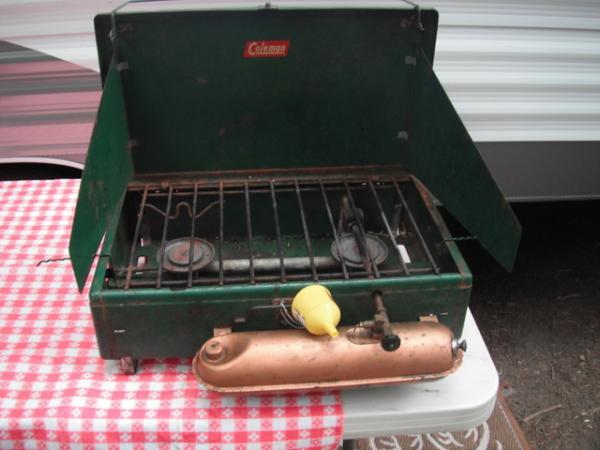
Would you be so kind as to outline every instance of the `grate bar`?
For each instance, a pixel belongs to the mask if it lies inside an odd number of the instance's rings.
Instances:
[[[196,217],[197,205],[197,197],[198,187],[197,183],[194,183],[194,188],[192,208],[191,223],[191,228],[189,250],[188,277],[188,287],[192,287],[192,280],[193,272],[192,270],[195,246],[194,244],[195,232]]]
[[[391,179],[397,194],[400,200],[412,226],[416,233],[420,243],[435,274],[439,274],[440,272],[439,268],[436,264],[433,258],[429,248],[426,242],[406,201],[406,200],[399,187],[397,181],[395,177],[392,177]]]
[[[274,181],[272,179],[270,182],[270,189],[271,193],[272,205],[274,216],[275,227],[277,240],[278,253],[280,262],[281,272],[281,281],[286,282],[287,280],[282,249],[282,243],[278,211],[278,207],[276,197]]]
[[[166,256],[165,253],[167,234],[168,230],[169,218],[171,212],[171,208],[173,189],[172,184],[169,188],[169,193],[167,201],[165,221],[164,222],[161,240],[161,249],[158,268],[158,273],[156,283],[156,288],[160,288],[162,285],[162,278],[163,266],[164,260]]]
[[[414,267],[409,269],[410,274],[420,273],[431,273],[434,271],[429,267]],[[383,275],[389,274],[404,273],[400,267],[396,269],[380,269],[380,273]],[[215,277],[207,277],[206,274],[193,278],[194,283],[199,280],[210,279],[214,281],[218,281],[218,272],[214,271]],[[135,270],[136,273],[143,273],[151,275],[157,272],[157,268],[140,268]],[[343,276],[343,272],[335,272],[333,268],[323,268],[327,276]],[[310,278],[313,276],[307,272],[302,274],[287,274],[288,280],[302,276],[306,278]],[[127,266],[120,266],[113,269],[114,273],[118,275],[126,274]],[[362,276],[368,274],[364,269],[358,270],[352,272],[353,275]],[[179,283],[185,285],[188,281],[180,279]],[[268,275],[256,275],[256,280]],[[167,283],[164,279],[163,281],[163,286]],[[279,275],[271,275],[278,278],[279,280]],[[150,284],[154,285],[154,281],[150,281]],[[228,278],[226,281],[234,281]],[[134,282],[134,278],[132,278],[132,285]],[[236,279],[240,278],[239,274]]]
[[[224,284],[223,253],[224,231],[224,189],[223,182],[220,182],[219,185],[219,284],[222,285]]]
[[[354,233],[363,255],[364,265],[367,272],[373,272],[370,276],[371,278],[374,274],[376,278],[380,278],[380,272],[368,249],[365,231],[361,220],[356,220],[352,227]],[[345,189],[349,199],[351,208],[356,212],[357,208],[352,193],[347,181],[344,180]],[[341,249],[339,249],[340,254],[340,258],[342,260]]]
[[[213,189],[209,186],[198,192],[199,197],[218,195],[218,183]],[[257,186],[252,188],[251,192],[254,194],[270,194],[270,189],[267,182],[259,183],[268,185],[264,187]],[[327,187],[328,192],[345,192],[345,187],[336,185],[331,181],[328,183],[324,183]],[[278,181],[277,193],[295,193],[295,186],[287,188],[282,186],[283,181]],[[189,191],[180,191],[172,193],[174,198],[181,197],[189,197],[191,194],[191,187],[182,188],[175,186],[179,189],[189,189]],[[300,186],[301,193],[316,192],[320,192],[319,186]],[[244,189],[234,184],[227,192],[229,194],[244,194]],[[167,197],[169,193],[163,192],[150,192],[148,198],[156,198]],[[393,185],[388,187],[383,185],[380,189],[393,189]],[[351,187],[352,190],[361,190],[361,187]],[[355,182],[365,182],[362,179]],[[238,184],[242,187],[242,182]],[[161,188],[157,185],[156,189]],[[132,191],[138,191],[133,188]],[[308,183],[312,184],[312,180]],[[347,180],[352,182],[355,180]]]
[[[194,278],[193,283],[194,286],[203,285],[214,285],[218,280],[217,276],[210,278]],[[258,282],[278,282],[280,279],[280,275],[257,275],[254,279]],[[312,279],[310,274],[287,274],[288,281],[308,281]],[[137,280],[132,280],[132,287],[154,287],[154,282],[141,279]],[[175,287],[180,286],[186,286],[186,280],[164,280],[162,285]],[[401,268],[395,269],[380,270],[380,273],[387,276],[398,275],[404,274]],[[249,277],[237,276],[227,278],[227,282],[236,283],[248,283]],[[410,270],[411,274],[426,274],[434,272],[431,268],[414,268]],[[344,272],[333,272],[326,275],[331,279],[344,279]],[[355,275],[363,277],[369,274],[364,271],[357,271]]]
[[[371,178],[369,178],[368,182],[375,201],[383,222],[385,227],[392,242],[398,254],[399,260],[401,264],[403,270],[406,275],[410,275],[407,267],[395,237],[393,233],[386,215],[381,203],[380,199],[375,186]]]
[[[329,202],[325,187],[321,179],[319,179],[319,183],[325,206],[329,222],[330,223],[336,246],[339,252],[341,252],[341,248],[333,216]],[[340,256],[340,261],[342,266],[343,274],[345,279],[349,279],[349,275],[344,258]]]
[[[249,270],[250,274],[251,284],[255,284],[256,280],[254,268],[253,243],[251,220],[250,200],[248,184],[246,180],[244,183],[245,204],[246,216],[247,228],[248,240],[249,262]]]
[[[306,220],[301,194],[297,180],[295,180],[295,188],[297,196],[299,206],[302,225],[307,249],[310,263],[313,281],[318,281],[318,276],[316,270],[311,242]]]
[[[142,221],[143,216],[148,195],[149,186],[145,185],[141,203],[140,208],[137,215],[138,215],[135,228],[134,235],[130,251],[129,264],[128,264],[126,277],[124,289],[128,289],[130,286],[132,274],[135,255],[135,251],[140,232]]]

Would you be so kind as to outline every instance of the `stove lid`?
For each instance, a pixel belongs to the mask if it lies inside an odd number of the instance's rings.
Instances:
[[[131,137],[135,175],[232,170],[376,164],[398,164],[398,152],[409,145],[405,138],[414,110],[411,86],[414,82],[414,62],[422,50],[432,62],[434,53],[438,16],[436,11],[410,8],[394,9],[278,9],[227,10],[153,11],[162,3],[168,8],[169,2],[135,2],[112,15],[98,15],[95,20],[101,71],[103,79],[117,48]]]
[[[79,281],[87,272],[102,232],[122,197],[128,179],[151,174],[174,178],[185,172],[199,172],[277,168],[406,164],[505,268],[512,268],[520,236],[520,227],[432,70],[438,17],[436,10],[402,9],[277,9],[161,11],[156,2],[134,3],[115,14],[98,15],[95,20],[96,34],[104,92],[83,178],[72,244],[73,262]],[[91,233],[84,234],[85,224],[93,225]]]

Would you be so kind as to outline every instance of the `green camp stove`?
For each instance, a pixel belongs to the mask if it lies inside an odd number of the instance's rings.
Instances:
[[[153,2],[133,4],[95,19],[103,92],[84,170],[70,244],[71,259],[79,288],[83,289],[94,258],[99,254],[90,290],[90,304],[101,357],[120,360],[124,371],[134,373],[139,359],[196,356],[193,367],[197,377],[214,390],[246,392],[357,386],[438,378],[457,368],[466,345],[460,339],[471,290],[471,274],[436,208],[438,200],[507,270],[513,266],[521,229],[432,69],[438,12],[409,6],[405,8],[305,9],[266,4],[243,9],[183,10]],[[300,289],[312,284],[324,285],[341,311],[340,336],[313,336],[302,328],[302,319],[289,306]]]

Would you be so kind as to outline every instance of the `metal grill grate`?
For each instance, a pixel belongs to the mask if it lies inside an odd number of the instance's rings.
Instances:
[[[302,280],[315,281],[334,279],[381,278],[441,272],[402,189],[402,182],[393,177],[369,177],[365,178],[306,178],[260,181],[240,181],[222,180],[182,185],[164,183],[130,187],[127,200],[135,206],[135,222],[125,265],[113,264],[114,287],[127,289],[139,287],[190,287],[204,285],[279,283]],[[179,266],[175,272],[169,260],[170,243],[175,237],[181,247]],[[400,247],[411,242],[423,257],[408,264]],[[349,240],[358,250],[360,262],[351,264],[345,253],[344,245]],[[385,243],[385,257],[382,261],[370,246],[373,240]],[[195,260],[198,254],[208,254],[206,263],[199,269]],[[299,220],[282,222],[282,214],[288,217],[293,208]],[[235,208],[236,217],[243,217],[243,221],[231,220],[229,208]],[[198,234],[201,227],[211,229],[211,236]],[[227,221],[239,231],[226,234]],[[401,237],[399,230],[400,221],[409,234]],[[294,255],[285,254],[289,247],[294,247]],[[264,246],[271,250],[268,257],[264,256]],[[363,209],[367,203],[369,213],[364,216]],[[269,207],[271,214],[264,214],[265,207]],[[260,198],[261,210],[255,212]],[[146,240],[154,240],[149,247]],[[328,255],[323,249],[332,249]]]

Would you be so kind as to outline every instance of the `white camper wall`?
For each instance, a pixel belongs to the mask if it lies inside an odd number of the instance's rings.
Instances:
[[[475,141],[479,142],[520,141],[600,141],[600,1],[594,0],[565,2],[548,0],[497,1],[481,0],[461,1],[440,0],[422,3],[438,9],[440,15],[435,67],[437,73]]]
[[[495,1],[487,0],[439,0],[419,2],[422,7],[434,7],[440,14],[435,64],[435,70],[474,140],[504,192],[510,199],[529,200],[600,198],[600,0],[581,0],[567,1],[545,0]]]
[[[418,2],[423,7],[434,7],[440,13],[435,69],[462,119],[506,196],[514,200],[532,200],[600,198],[600,0],[512,0],[502,1],[480,0],[435,0]],[[0,39],[97,70],[92,18],[96,12],[104,12],[122,3],[116,0],[75,1],[41,0],[0,0]],[[256,7],[265,1],[224,1],[181,0],[133,5],[145,8],[200,8],[210,3],[215,7]],[[340,1],[314,2],[271,0],[273,6],[297,5],[323,7],[367,6],[372,7],[410,7],[400,0],[373,2]]]

